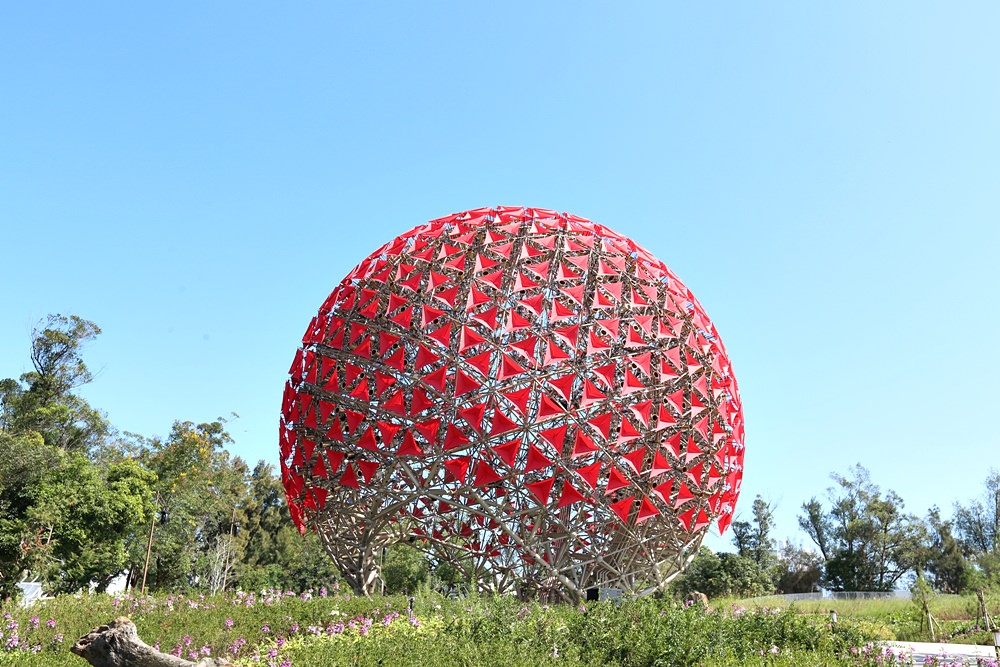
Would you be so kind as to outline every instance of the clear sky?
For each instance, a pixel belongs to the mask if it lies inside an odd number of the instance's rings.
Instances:
[[[121,430],[164,435],[174,420],[206,421],[233,412],[237,454],[276,463],[279,404],[288,367],[310,317],[349,269],[382,243],[430,218],[470,208],[503,204],[554,208],[590,218],[633,238],[666,262],[696,294],[723,335],[741,385],[747,424],[746,474],[739,512],[746,518],[755,493],[777,505],[777,536],[796,538],[800,503],[830,486],[830,475],[861,461],[880,485],[897,490],[915,513],[974,497],[997,459],[998,215],[1000,207],[1000,4],[993,2],[588,3],[574,2],[226,3],[5,3],[0,17],[0,378],[26,371],[31,328],[50,311],[95,320],[104,332],[84,355],[97,377],[83,394]]]

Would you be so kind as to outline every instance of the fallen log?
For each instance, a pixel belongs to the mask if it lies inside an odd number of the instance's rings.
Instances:
[[[135,624],[128,617],[119,617],[108,624],[97,627],[81,638],[70,648],[71,652],[85,659],[94,667],[233,667],[233,663],[221,658],[205,658],[196,663],[157,650],[147,644],[139,638]]]

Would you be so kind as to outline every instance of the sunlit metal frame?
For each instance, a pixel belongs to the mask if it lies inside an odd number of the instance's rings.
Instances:
[[[743,449],[742,409],[736,382],[719,335],[694,296],[664,264],[630,240],[586,219],[544,209],[501,208],[473,210],[434,220],[392,240],[357,266],[333,291],[308,326],[285,388],[280,433],[281,467],[290,510],[300,530],[315,529],[347,582],[360,594],[378,591],[382,549],[403,540],[456,567],[484,590],[575,600],[594,587],[615,587],[629,591],[664,586],[696,552],[712,520],[724,531],[731,520],[742,477]]]

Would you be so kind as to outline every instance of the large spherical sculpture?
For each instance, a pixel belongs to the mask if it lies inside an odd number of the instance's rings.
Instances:
[[[742,476],[743,420],[736,380],[718,333],[693,295],[663,263],[629,239],[585,219],[548,210],[500,207],[474,210],[434,220],[394,239],[363,260],[334,290],[308,326],[285,387],[280,434],[281,467],[290,511],[300,530],[315,529],[346,580],[361,594],[376,589],[383,548],[404,540],[453,565],[485,589],[577,599],[590,589],[603,586],[634,590],[665,585],[694,554],[713,520],[724,531],[732,518]]]

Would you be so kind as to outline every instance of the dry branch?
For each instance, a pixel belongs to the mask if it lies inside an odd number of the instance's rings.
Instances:
[[[81,638],[70,648],[71,652],[85,659],[94,667],[232,667],[232,663],[222,658],[205,658],[196,663],[158,651],[141,640],[138,636],[135,624],[128,617],[119,617],[108,624],[97,627]]]

